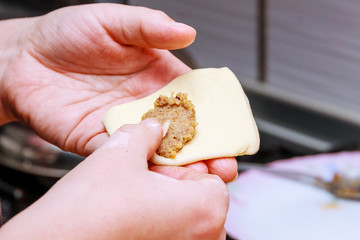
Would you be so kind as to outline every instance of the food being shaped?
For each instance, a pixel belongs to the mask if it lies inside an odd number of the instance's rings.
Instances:
[[[197,69],[176,78],[166,86],[154,93],[144,98],[131,102],[112,107],[104,116],[103,122],[108,133],[111,134],[123,125],[128,124],[137,123],[141,121],[142,115],[152,108],[155,101],[160,95],[169,96],[173,93],[186,93],[196,110],[196,132],[192,140],[185,144],[181,150],[176,154],[175,158],[167,158],[155,154],[151,159],[152,163],[163,165],[184,165],[202,160],[225,157],[253,154],[257,152],[259,147],[259,136],[256,124],[254,120],[248,100],[236,76],[227,68],[206,68],[204,69]]]
[[[195,134],[195,130],[197,123],[195,119],[195,111],[194,106],[191,101],[187,98],[187,94],[183,93],[177,93],[175,97],[173,96],[168,97],[163,95],[156,99],[154,105],[154,109],[150,110],[142,116],[142,120],[149,118],[153,118],[157,119],[159,123],[163,125],[167,122],[169,122],[169,126],[165,135],[156,153],[161,156],[167,158],[175,158],[176,154],[183,148],[183,146],[193,138]]]

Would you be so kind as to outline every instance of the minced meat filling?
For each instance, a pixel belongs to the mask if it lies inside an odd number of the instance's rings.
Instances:
[[[154,109],[150,110],[142,116],[142,120],[149,118],[154,118],[158,120],[160,124],[164,125],[166,121],[170,121],[170,125],[168,129],[167,133],[164,137],[157,151],[158,155],[168,158],[175,158],[176,154],[183,148],[184,144],[191,140],[195,134],[195,128],[197,124],[195,117],[195,107],[189,99],[187,99],[187,94],[183,93],[177,93],[175,97],[169,97],[161,95],[156,100],[154,104]]]

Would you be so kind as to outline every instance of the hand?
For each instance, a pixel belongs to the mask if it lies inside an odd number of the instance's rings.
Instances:
[[[17,44],[0,81],[0,110],[2,104],[8,120],[22,120],[41,137],[65,150],[88,156],[109,138],[101,120],[106,111],[112,106],[141,98],[148,95],[162,87],[177,76],[191,70],[165,49],[177,49],[185,47],[193,42],[196,34],[194,28],[175,22],[163,13],[145,8],[112,4],[94,4],[60,9],[41,17],[19,20],[11,29],[21,29],[12,35],[11,43]],[[189,166],[203,172],[217,173],[224,181],[231,181],[237,174],[235,158],[228,158],[197,163]],[[153,170],[160,170],[154,166]]]
[[[188,26],[175,24],[169,17],[162,13],[148,9],[118,5],[97,4],[77,7],[64,8],[41,17],[31,19],[32,23],[27,25],[26,36],[22,36],[21,51],[12,60],[9,64],[3,78],[3,95],[4,101],[9,103],[12,117],[21,120],[26,123],[44,138],[68,151],[76,152],[82,155],[88,155],[107,139],[107,135],[101,121],[104,114],[111,106],[138,99],[147,95],[162,87],[176,76],[191,70],[168,52],[155,48],[169,49],[186,47],[195,39],[195,31]]]
[[[177,180],[154,172],[148,171],[147,160],[156,150],[161,140],[162,132],[161,127],[154,119],[148,119],[137,125],[125,125],[119,130],[103,145],[83,162],[58,182],[53,188],[34,204],[4,225],[0,233],[1,239],[125,239],[225,239],[224,223],[229,202],[229,196],[226,186],[219,177],[198,172],[187,168],[169,167],[176,170],[175,175]]]

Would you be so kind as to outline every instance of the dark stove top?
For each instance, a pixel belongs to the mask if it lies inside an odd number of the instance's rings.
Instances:
[[[21,211],[34,202],[39,198],[55,183],[57,179],[45,178],[38,177],[24,173],[19,172],[5,167],[0,167],[0,194],[1,198],[2,218],[2,222],[4,223],[12,217]]]

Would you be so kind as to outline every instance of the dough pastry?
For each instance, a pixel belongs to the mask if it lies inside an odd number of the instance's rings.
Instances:
[[[108,133],[111,134],[123,125],[136,123],[140,122],[143,114],[153,107],[155,99],[162,95],[170,96],[173,93],[182,92],[188,94],[188,98],[195,105],[197,126],[194,138],[184,146],[182,150],[178,152],[174,159],[166,158],[159,156],[156,153],[151,159],[152,163],[163,165],[183,165],[203,160],[223,157],[227,157],[253,154],[257,152],[259,147],[259,136],[256,124],[253,117],[248,100],[237,78],[227,67],[222,68],[213,68],[197,69],[176,78],[166,86],[154,93],[144,98],[131,102],[112,107],[104,116],[103,122]]]

